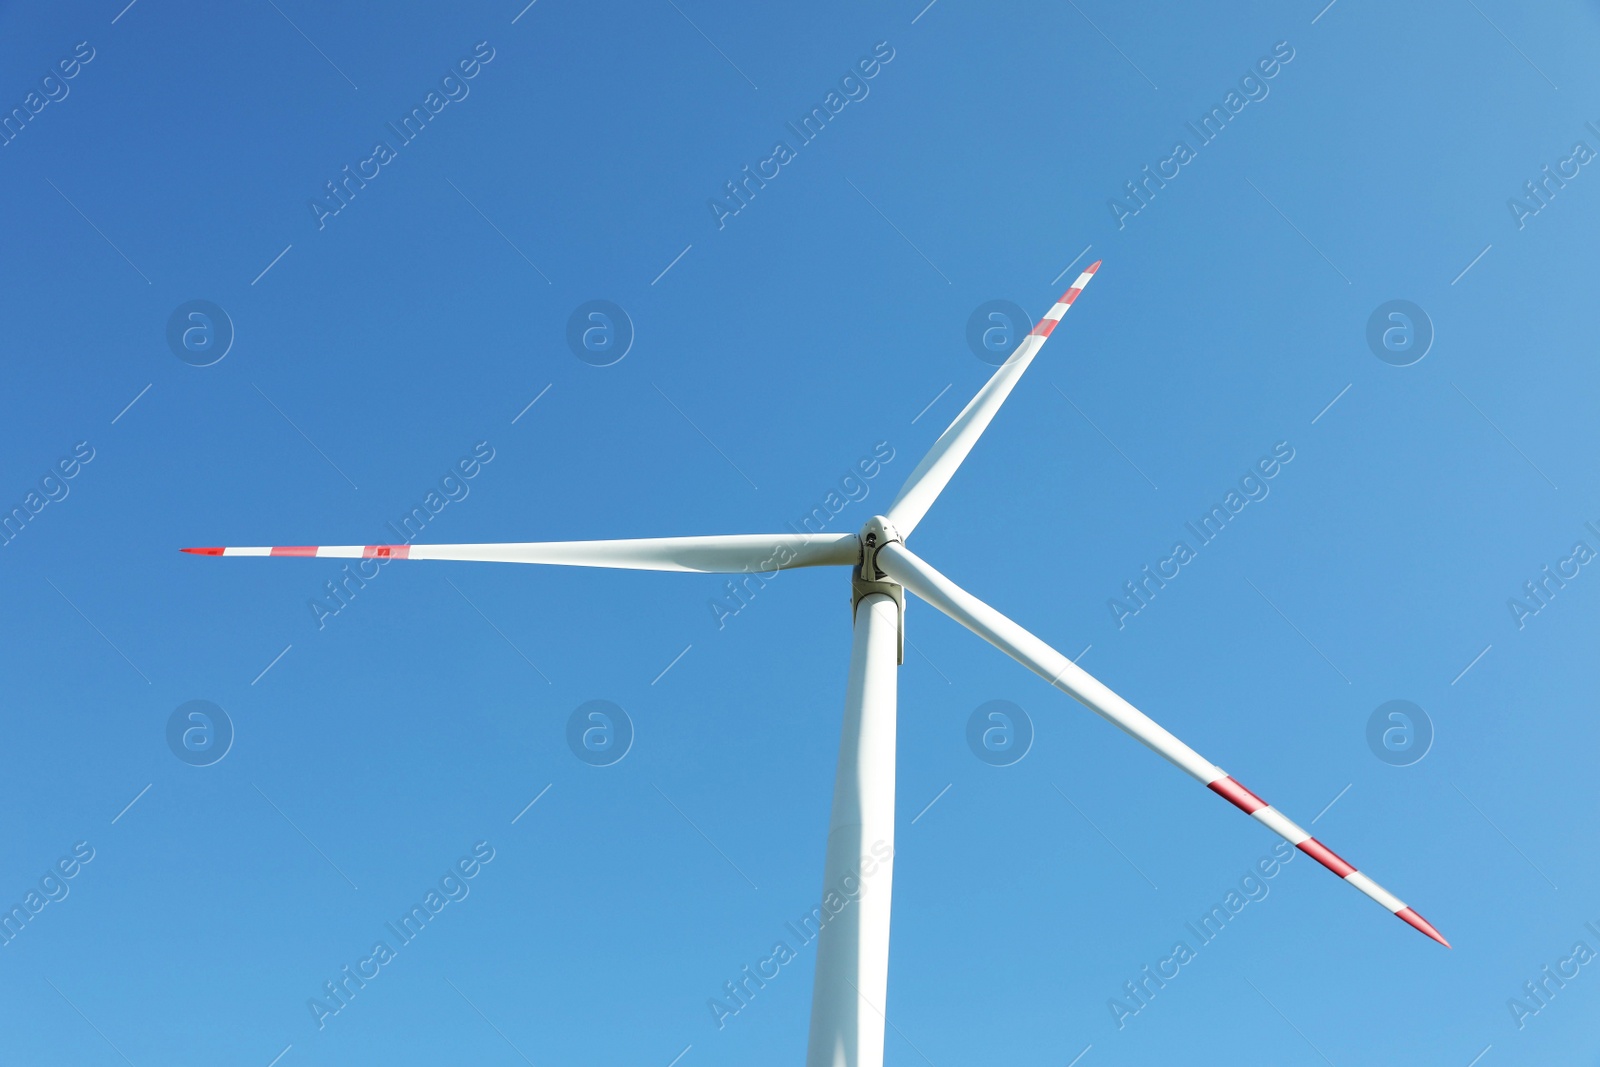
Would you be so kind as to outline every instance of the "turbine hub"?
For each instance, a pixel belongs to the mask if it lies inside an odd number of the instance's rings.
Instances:
[[[893,542],[904,542],[901,534],[888,518],[882,515],[876,515],[867,520],[858,536],[863,549],[863,561],[865,561],[870,549],[874,568],[876,551],[884,545]]]
[[[887,574],[877,566],[877,553],[884,546],[891,543],[904,543],[898,529],[883,515],[875,515],[866,522],[858,535],[860,554],[857,566],[852,574],[852,618],[863,597],[873,594],[881,594],[889,597],[896,603],[898,623],[898,663],[904,663],[904,590],[901,585],[888,579]]]

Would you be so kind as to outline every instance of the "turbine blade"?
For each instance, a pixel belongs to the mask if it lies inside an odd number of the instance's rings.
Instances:
[[[715,573],[764,572],[795,567],[856,564],[860,552],[855,534],[806,535],[783,533],[766,535],[730,535],[585,541],[435,545],[414,544],[343,546],[213,547],[181,549],[186,553],[214,556],[271,556],[507,562],[649,570]]]
[[[897,582],[1048,681],[1183,770],[1282,837],[1420,932],[1448,947],[1445,937],[1410,907],[1313,838],[1307,832],[1045,642],[948,579],[901,544],[889,542],[876,553],[877,565]]]
[[[1098,260],[1082,272],[1073,284],[940,436],[908,478],[886,514],[903,536],[909,536],[941,493],[994,417],[1055,327],[1095,274],[1100,264]]]

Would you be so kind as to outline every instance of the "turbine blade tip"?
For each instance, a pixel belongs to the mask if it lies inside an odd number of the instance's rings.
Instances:
[[[220,556],[224,554],[224,549],[221,547],[185,547],[180,549],[181,552],[191,554],[214,556]]]
[[[1427,936],[1448,948],[1453,947],[1433,926],[1410,907],[1405,907],[1394,914],[1399,918]]]
[[[1098,269],[1103,261],[1101,260],[1097,260],[1087,268],[1086,267],[1085,273],[1094,274]]]

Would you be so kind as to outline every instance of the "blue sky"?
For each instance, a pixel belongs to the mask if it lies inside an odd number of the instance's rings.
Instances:
[[[813,954],[807,948],[720,1030],[706,1004],[817,902],[850,637],[844,572],[785,572],[718,627],[718,577],[463,564],[391,564],[331,615],[310,606],[341,573],[329,560],[209,560],[178,554],[182,545],[369,543],[438,493],[420,543],[615,537],[777,530],[825,502],[864,456],[891,454],[828,528],[849,532],[886,504],[919,457],[993,368],[967,347],[969,315],[993,299],[1042,315],[1085,262],[1105,265],[911,543],[916,552],[1068,654],[1428,916],[1456,948],[1434,946],[1300,856],[1203,947],[1187,929],[1272,851],[1274,836],[914,599],[901,687],[889,1064],[1164,1062],[1536,1064],[1594,1058],[1600,965],[1581,965],[1541,1003],[1523,989],[1600,942],[1593,706],[1599,581],[1574,545],[1600,551],[1593,296],[1600,179],[1575,144],[1600,152],[1595,5],[1297,3],[1125,9],[1103,3],[762,6],[507,4],[325,10],[285,0],[232,7],[120,1],[0,11],[0,188],[11,208],[3,247],[0,504],[23,511],[0,550],[7,773],[0,782],[0,903],[38,907],[0,949],[1,1060],[100,1063],[624,1062],[692,1067],[797,1060],[805,1045]],[[1134,615],[1110,604],[1275,447],[1294,457]],[[447,904],[335,1014],[307,1006],[433,889]],[[1036,734],[1023,760],[997,768],[968,749],[968,717],[995,699],[1021,706]],[[623,708],[634,737],[621,761],[594,767],[568,748],[568,719],[593,699]],[[169,748],[169,719],[191,700],[223,708],[234,737],[220,760],[196,767]],[[581,360],[567,344],[570,316],[594,299],[623,308],[633,340],[621,361]],[[1367,343],[1369,317],[1393,299],[1420,307],[1434,338],[1420,361],[1382,360]],[[1434,739],[1410,766],[1368,748],[1368,719],[1393,699],[1423,708]],[[168,345],[168,319],[197,299],[219,307],[234,337],[222,358]],[[1109,1002],[1182,940],[1196,957],[1123,1024]],[[790,128],[834,92],[837,112],[808,144]],[[748,167],[770,176],[733,214],[725,187]],[[1228,121],[1207,144],[1188,127],[1218,107]],[[390,127],[418,107],[429,119],[408,141]],[[1141,204],[1124,185],[1168,167]],[[346,166],[369,177],[328,201]]]

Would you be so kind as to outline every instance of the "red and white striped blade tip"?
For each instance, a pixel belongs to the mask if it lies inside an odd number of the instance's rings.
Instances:
[[[1380,904],[1410,926],[1448,948],[1453,947],[1436,929],[1413,909],[1395,897],[1235,779],[1219,770],[1219,777],[1209,782],[1208,787],[1247,814],[1257,819],[1334,874]]]
[[[411,545],[329,546],[186,547],[179,550],[185,553],[209,556],[335,558],[409,558]]]
[[[1448,948],[1453,947],[1430,923],[1411,908],[1407,906],[1394,914],[1398,917],[1427,936]]]
[[[1087,279],[1095,275],[1102,261],[1098,260],[1082,270],[1067,294],[1063,294],[1062,302],[1071,304],[1076,298],[1074,290],[1081,291],[1082,287],[1087,285]],[[1066,299],[1070,293],[1073,299]]]

